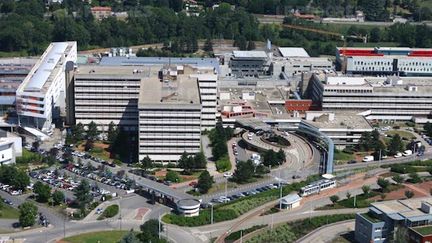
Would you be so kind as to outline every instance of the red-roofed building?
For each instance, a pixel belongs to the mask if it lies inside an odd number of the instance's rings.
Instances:
[[[96,6],[91,8],[91,12],[95,19],[100,20],[108,17],[112,15],[112,8],[110,7],[106,7]]]
[[[432,49],[422,49],[399,47],[386,47],[364,48],[357,48],[350,47],[346,48],[337,48],[336,53],[337,62],[339,67],[345,66],[347,73],[352,74],[375,75],[389,75],[412,76],[432,76]]]

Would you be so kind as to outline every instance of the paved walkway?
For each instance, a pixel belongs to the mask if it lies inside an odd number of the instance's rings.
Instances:
[[[343,221],[327,225],[319,228],[313,231],[307,235],[295,242],[298,243],[325,243],[330,242],[335,238],[340,235],[347,232],[353,231],[355,227],[355,222],[354,220],[350,220],[348,221]]]

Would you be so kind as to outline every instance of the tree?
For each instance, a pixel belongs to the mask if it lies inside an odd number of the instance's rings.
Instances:
[[[168,170],[167,174],[166,172],[165,180],[167,181],[176,182],[180,182],[180,178],[177,172],[170,170]]]
[[[212,40],[209,38],[208,37],[204,45],[203,50],[207,52],[213,52],[213,49]]]
[[[33,149],[37,151],[38,149],[39,151],[40,143],[39,141],[38,141],[34,141],[32,144]]]
[[[432,137],[432,123],[428,122],[423,126],[423,128],[427,136]]]
[[[52,198],[55,205],[58,205],[64,202],[65,201],[65,197],[64,193],[58,190],[57,190],[52,194]]]
[[[370,34],[370,41],[373,42],[380,42],[381,40],[381,30],[377,27],[375,27],[371,29]]]
[[[120,241],[120,243],[141,243],[140,239],[137,236],[133,231],[132,229],[130,232],[129,232],[125,235],[124,235]]]
[[[92,121],[88,124],[86,134],[88,140],[94,141],[97,140],[98,134],[99,136],[99,131],[98,131],[96,123],[93,121]]]
[[[194,169],[205,169],[207,164],[207,160],[203,152],[201,151],[194,156]]]
[[[26,187],[30,184],[30,179],[26,172],[16,169],[15,168],[16,172],[14,177],[9,184],[18,190],[20,190],[24,191]]]
[[[252,161],[250,160],[246,160],[248,161],[239,161],[235,170],[232,178],[233,180],[239,183],[244,183],[249,181],[253,177],[254,173],[254,165]]]
[[[370,186],[368,185],[363,185],[362,188],[362,190],[365,196],[368,196],[371,190]]]
[[[29,202],[25,202],[18,206],[19,212],[19,222],[21,226],[22,227],[26,227],[33,226],[35,223],[37,215],[37,208],[33,203]]]
[[[145,157],[141,160],[141,164],[140,165],[142,169],[144,169],[145,172],[149,171],[147,170],[153,167],[153,161],[149,158],[151,157],[147,156]]]
[[[151,219],[146,222],[142,225],[140,227],[141,233],[138,234],[138,238],[143,242],[147,242],[158,243],[166,242],[166,240],[158,238],[159,232],[159,224],[158,220],[154,219]],[[163,231],[163,225],[161,225],[161,231]]]
[[[112,122],[110,122],[108,128],[108,134],[107,136],[108,140],[111,144],[114,143],[118,135],[118,129],[116,128],[114,123]]]
[[[242,35],[241,35],[237,37],[234,42],[234,46],[239,48],[241,50],[246,50],[247,48],[247,42],[246,38]]]
[[[82,123],[79,123],[71,127],[71,134],[74,141],[75,142],[83,140],[84,136],[84,127]]]
[[[85,209],[88,203],[90,203],[93,199],[93,198],[90,193],[90,186],[87,180],[83,179],[85,180],[81,180],[80,184],[74,190],[74,195],[76,199],[76,201],[78,205],[81,209]]]
[[[90,151],[94,148],[94,144],[93,140],[89,140],[91,139],[87,140],[84,147],[85,151]]]
[[[59,153],[59,149],[55,148],[51,148],[49,151],[49,155],[55,158],[57,157]]]
[[[256,46],[255,47],[255,42],[253,41],[249,41],[248,43],[247,50],[255,50]]]
[[[352,195],[351,194],[349,191],[347,192],[346,193],[346,198],[349,199],[350,199]]]
[[[198,188],[200,192],[204,194],[208,192],[208,191],[212,186],[212,185],[214,182],[213,178],[207,170],[204,170],[200,175],[198,179],[197,188]]]
[[[418,174],[414,172],[413,172],[409,174],[410,180],[409,178],[409,182],[416,184],[416,183],[420,183],[422,180]]]
[[[377,183],[381,188],[382,190],[382,192],[385,192],[389,189],[388,188],[390,185],[389,181],[385,180],[387,179],[382,178],[378,178]]]
[[[336,204],[337,200],[338,202],[339,200],[340,199],[338,195],[333,195],[331,196],[330,197],[330,201],[334,204],[332,205]]]
[[[392,178],[397,184],[401,184],[404,180],[405,179],[401,176],[397,174],[398,175],[393,176]]]
[[[403,143],[401,138],[399,134],[395,134],[391,139],[388,147],[389,153],[393,155],[403,150]]]
[[[371,147],[371,143],[372,139],[371,134],[370,132],[364,132],[361,137],[359,141],[359,149],[363,151],[369,151]]]
[[[414,192],[410,190],[406,190],[404,194],[405,194],[405,196],[409,199],[413,197],[414,196]]]
[[[44,203],[48,202],[48,201],[51,196],[51,190],[50,186],[39,181],[37,181],[34,185],[34,186],[33,190],[36,195],[36,200],[39,202]]]
[[[197,159],[197,158],[191,155],[189,155],[185,150],[178,162],[178,167],[183,169],[183,173],[188,175],[192,174],[192,170],[196,168],[196,162],[202,163],[202,161],[196,161],[202,159],[201,157]]]

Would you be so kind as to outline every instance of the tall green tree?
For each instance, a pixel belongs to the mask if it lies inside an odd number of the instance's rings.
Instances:
[[[118,130],[113,122],[110,122],[108,128],[108,134],[107,136],[108,140],[111,144],[114,143],[118,135]]]
[[[90,193],[91,189],[90,190],[90,186],[87,180],[83,179],[78,186],[74,190],[74,195],[76,199],[76,201],[78,205],[81,209],[85,209],[90,202],[92,202],[93,198]]]
[[[57,190],[52,194],[52,198],[55,205],[58,205],[64,202],[65,201],[65,197],[64,193],[58,190]]]
[[[97,128],[97,126],[95,122],[93,121],[91,121],[88,125],[86,133],[87,139],[93,141],[97,140],[97,138],[100,133]]]
[[[393,155],[404,150],[402,149],[404,148],[402,140],[399,134],[395,134],[391,139],[389,144],[388,147],[389,153]]]
[[[37,209],[37,208],[33,203],[29,202],[25,202],[18,206],[19,212],[19,222],[21,227],[25,227],[32,226],[35,224],[38,210]]]
[[[39,181],[37,181],[34,185],[33,190],[36,195],[36,199],[38,202],[45,203],[50,199],[51,195],[51,190],[50,186]]]
[[[235,170],[232,178],[233,180],[239,183],[245,183],[251,180],[253,177],[255,173],[255,167],[252,161],[250,160],[246,161],[239,161]]]
[[[201,173],[198,179],[197,187],[201,193],[205,194],[206,193],[207,193],[212,186],[214,182],[213,178],[207,170],[206,170],[202,172]]]
[[[148,156],[144,157],[141,161],[140,167],[146,172],[149,171],[147,170],[153,167],[153,161],[149,158],[151,157]]]

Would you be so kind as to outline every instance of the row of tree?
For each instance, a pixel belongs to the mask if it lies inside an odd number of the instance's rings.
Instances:
[[[219,122],[215,125],[217,126],[209,132],[209,137],[212,147],[212,152],[213,160],[216,161],[227,155],[228,153],[227,141],[233,136],[233,132],[232,128],[226,127],[228,128],[225,128],[221,125],[223,124]]]
[[[374,151],[373,155],[374,155],[375,159],[379,159],[379,155],[384,156],[388,154],[391,155],[395,155],[396,153],[404,151],[405,147],[401,137],[399,134],[394,134],[387,145],[382,142],[379,132],[376,129],[371,132],[367,132],[363,133],[361,137],[357,148],[361,151]]]

